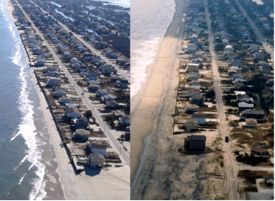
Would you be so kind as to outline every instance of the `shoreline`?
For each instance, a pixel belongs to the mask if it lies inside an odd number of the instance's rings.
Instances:
[[[151,152],[151,158],[158,153],[156,151],[157,147],[153,144],[158,142],[158,138],[166,137],[166,135],[170,133],[169,129],[172,129],[173,119],[171,116],[174,112],[174,108],[176,101],[176,88],[178,84],[177,70],[178,66],[177,52],[179,43],[181,37],[177,35],[178,31],[177,30],[178,25],[182,22],[182,12],[185,2],[175,0],[176,10],[174,14],[173,19],[168,28],[164,37],[161,42],[157,55],[153,64],[148,67],[147,82],[145,82],[140,91],[132,98],[133,102],[131,117],[132,121],[135,122],[132,126],[132,131],[135,142],[134,149],[132,145],[132,155],[135,161],[132,161],[131,170],[131,181],[133,186],[137,185],[139,189],[132,192],[132,196],[138,195],[137,191],[142,191],[142,188],[146,188],[146,179],[140,178],[140,174],[145,174],[147,178],[150,173],[143,171],[145,166],[152,170],[152,165],[147,157]],[[150,144],[150,147],[143,145],[148,137],[151,138],[151,142],[145,142]],[[161,124],[163,121],[166,125]],[[142,129],[139,125],[143,125]],[[146,157],[147,161],[144,160]]]
[[[34,106],[34,110],[37,110],[42,113],[43,117],[42,116],[43,122],[41,122],[37,119],[34,116],[34,122],[37,130],[39,133],[39,123],[45,124],[46,125],[48,119],[52,119],[53,118],[45,115],[45,110],[47,110],[48,104],[44,101],[46,101],[44,96],[41,91],[41,90],[37,84],[37,81],[35,77],[34,70],[33,70],[30,65],[28,70],[30,73],[29,75],[31,79],[29,84],[32,84],[34,92],[35,92],[34,97],[38,100],[37,105]],[[47,179],[43,179],[43,182],[48,183],[46,182],[58,183],[58,185],[60,185],[62,192],[58,192],[57,194],[60,194],[60,193],[64,195],[64,199],[66,199],[65,195],[63,193],[63,186],[60,180],[60,174],[58,162],[57,163],[56,159],[54,155],[53,162],[57,164],[57,168],[55,172],[58,176],[58,178],[51,179],[51,174],[50,176],[46,173],[44,178],[48,178]],[[13,24],[15,24],[16,20],[12,14],[14,10],[12,2],[9,0],[7,4],[8,9],[8,13],[9,13]],[[30,59],[27,51],[21,37],[19,32],[19,34],[20,40],[23,46],[24,50],[24,55],[30,63]],[[49,126],[47,124],[46,134],[48,135],[46,136],[47,140],[51,141],[50,133],[49,130]],[[45,188],[46,194],[43,198],[47,198],[47,197],[50,192],[46,184]],[[46,150],[44,145],[42,145],[42,159],[44,158],[43,156],[47,150]],[[49,166],[50,165],[46,163],[50,161],[41,161],[45,166]],[[51,125],[52,129],[56,125]],[[60,195],[56,197],[60,199]],[[43,131],[41,133],[45,134]],[[52,143],[49,144],[52,145]],[[55,151],[54,154],[55,156]]]
[[[148,80],[150,79],[152,75],[154,70],[153,69],[155,65],[156,67],[156,61],[159,56],[161,47],[164,39],[167,37],[167,33],[170,26],[174,19],[174,16],[176,12],[176,0],[174,0],[175,7],[175,11],[173,15],[172,21],[169,24],[164,35],[159,42],[157,52],[151,64],[147,65],[145,72],[145,79],[143,83],[142,81],[140,88],[137,92],[136,94],[131,97],[131,122],[132,120],[133,122],[132,117],[134,114],[138,109],[137,108],[141,100],[140,100],[143,96],[146,90],[148,84]],[[132,156],[131,163],[131,183],[138,168],[140,159],[141,157],[142,159],[143,151],[141,151],[146,143],[147,143],[145,137],[151,134],[149,132],[141,137],[143,139],[138,139],[134,138],[135,142],[135,146],[137,146],[139,150],[138,153],[136,153],[132,151],[131,156]],[[133,132],[132,125],[131,127],[131,133],[133,133],[136,131]],[[132,141],[134,136],[133,134],[132,134]],[[133,144],[130,146],[133,147]],[[131,149],[134,150],[134,148]]]

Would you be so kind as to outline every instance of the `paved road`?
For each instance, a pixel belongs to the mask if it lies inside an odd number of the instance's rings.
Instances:
[[[234,200],[238,199],[238,195],[236,173],[234,161],[232,157],[232,153],[230,143],[225,143],[224,138],[229,135],[229,129],[226,120],[224,105],[223,106],[222,91],[220,77],[218,69],[217,57],[215,52],[214,49],[214,41],[213,34],[211,26],[211,21],[208,9],[208,4],[207,0],[204,0],[205,6],[205,11],[208,29],[209,42],[209,46],[211,57],[211,61],[213,73],[214,86],[216,97],[216,103],[218,116],[218,120],[219,124],[218,129],[220,135],[222,139],[223,145],[223,151],[224,163],[226,178],[229,197],[229,199],[233,199]]]
[[[72,33],[73,36],[78,40],[89,50],[95,55],[97,56],[108,65],[112,66],[117,71],[117,75],[124,79],[125,79],[129,80],[130,76],[130,75],[129,71],[123,69],[110,59],[105,56],[102,52],[94,48],[90,43],[83,39],[81,35],[77,34],[70,29],[64,24],[62,23],[52,15],[48,12],[43,9],[38,5],[34,2],[30,0],[30,2],[31,2],[39,8],[40,8],[43,13],[47,14],[57,21],[58,24],[66,31]]]
[[[89,99],[88,94],[84,95],[81,94],[85,94],[82,88],[78,86],[74,79],[63,63],[61,61],[53,48],[48,42],[38,28],[35,26],[33,22],[28,15],[24,10],[17,0],[15,0],[17,4],[22,11],[25,16],[30,23],[33,28],[42,40],[47,47],[54,59],[65,74],[69,81],[71,85],[75,88],[76,92],[81,99],[84,104],[92,111],[94,117],[104,133],[105,134],[106,134],[113,148],[115,148],[122,158],[125,161],[126,165],[130,166],[130,158],[128,154],[124,149],[120,143],[115,139],[106,123],[103,120],[99,112],[96,108],[96,107],[92,105],[90,100]]]
[[[268,52],[271,56],[272,61],[274,61],[274,51],[271,45],[267,44],[266,41],[265,37],[263,35],[256,25],[251,19],[248,15],[246,11],[243,7],[239,2],[239,0],[235,0],[236,3],[243,16],[247,19],[250,26],[254,32],[259,42],[262,43],[264,48],[266,52]]]

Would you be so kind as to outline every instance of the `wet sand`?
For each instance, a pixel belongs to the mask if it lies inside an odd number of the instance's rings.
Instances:
[[[131,195],[133,199],[139,199],[144,194],[143,189],[147,182],[154,164],[151,160],[157,153],[157,147],[160,146],[159,141],[161,138],[166,139],[167,136],[172,136],[173,122],[173,114],[175,109],[176,97],[176,88],[178,84],[178,73],[177,71],[179,62],[177,54],[180,43],[182,24],[183,12],[185,1],[176,0],[176,10],[172,21],[168,28],[166,33],[160,45],[159,51],[154,63],[149,68],[146,80],[139,93],[132,98],[131,107],[131,129],[132,135],[131,154],[131,174],[132,190]],[[143,146],[146,140],[147,146]]]

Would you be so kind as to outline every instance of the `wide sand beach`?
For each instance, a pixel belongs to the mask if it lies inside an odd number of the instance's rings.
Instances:
[[[134,200],[143,197],[143,190],[154,164],[151,160],[157,152],[155,151],[161,146],[158,142],[160,138],[167,136],[172,135],[173,121],[173,116],[176,100],[176,89],[178,82],[177,72],[178,64],[177,52],[180,46],[183,18],[183,12],[185,1],[176,0],[176,10],[174,14],[173,19],[167,30],[165,36],[162,40],[160,46],[157,56],[153,64],[148,69],[147,78],[138,94],[131,99],[131,127],[132,137],[131,156],[131,174],[132,190],[131,195]]]

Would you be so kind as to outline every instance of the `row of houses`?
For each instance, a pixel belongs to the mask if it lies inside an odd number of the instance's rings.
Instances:
[[[206,151],[206,144],[207,138],[204,133],[209,129],[216,130],[216,125],[215,120],[216,116],[215,114],[216,110],[215,107],[209,107],[208,104],[215,104],[215,96],[213,92],[213,83],[210,66],[210,58],[208,44],[207,28],[204,13],[200,11],[204,6],[197,3],[190,3],[183,20],[185,25],[183,45],[180,54],[179,79],[179,84],[177,90],[177,100],[174,130],[174,134],[183,134],[188,135],[185,137],[184,148],[187,153],[200,153]]]
[[[123,111],[124,113],[121,118],[129,117],[130,107],[130,92],[128,80],[121,78],[113,67],[107,64],[98,57],[92,53],[78,40],[68,32],[60,27],[60,26],[51,16],[43,14],[39,8],[34,6],[32,2],[25,0],[24,8],[28,11],[32,9],[31,16],[34,23],[44,34],[47,40],[51,43],[62,60],[70,72],[78,76],[75,78],[79,81],[77,83],[91,94],[91,99],[98,101],[105,106],[104,112],[119,112]],[[43,59],[43,48],[35,40],[35,36],[30,35],[28,40],[30,44],[35,44],[33,48],[40,50],[39,54]],[[124,139],[130,139],[129,127],[119,125],[113,129],[120,129],[124,128],[124,135],[128,136]],[[49,81],[49,84],[58,84],[58,79],[54,78]],[[38,66],[43,67],[45,63],[45,59],[44,58],[42,64]],[[110,124],[114,122],[106,122]]]
[[[108,6],[103,3],[99,2],[83,1],[76,5],[72,2],[68,2],[58,1],[59,6],[52,4],[48,4],[43,1],[37,1],[37,4],[50,13],[58,20],[63,23],[67,26],[74,32],[80,35],[84,36],[84,38],[96,48],[101,50],[109,59],[120,60],[115,62],[119,63],[124,69],[129,69],[129,47],[130,43],[129,36],[129,28],[130,18],[127,8],[117,7],[113,10],[112,6]],[[74,12],[76,10],[79,12]]]
[[[97,167],[101,167],[109,162],[114,163],[121,163],[120,159],[117,153],[114,152],[112,147],[110,146],[106,137],[100,128],[92,114],[82,103],[80,98],[76,96],[75,92],[68,83],[68,79],[58,66],[49,52],[46,46],[42,48],[37,53],[37,48],[40,47],[43,42],[41,39],[32,29],[19,8],[15,6],[15,14],[18,20],[17,24],[24,32],[21,34],[30,62],[37,61],[35,60],[43,54],[44,60],[44,65],[38,66],[34,69],[37,80],[40,87],[45,96],[57,127],[62,143],[66,150],[73,166],[75,170],[80,171],[89,166],[94,168]]]
[[[247,21],[242,14],[235,2],[223,1],[209,1],[209,8],[211,14],[211,18],[214,31],[215,48],[220,65],[220,73],[224,79],[223,83],[224,98],[227,109],[227,118],[234,116],[234,120],[229,119],[231,127],[230,129],[232,138],[232,145],[236,159],[240,163],[253,166],[262,165],[271,166],[273,162],[273,119],[271,123],[269,118],[273,111],[274,107],[273,92],[273,62],[269,54],[258,39]],[[264,9],[263,6],[253,6],[254,3],[250,1],[241,1],[240,4],[244,5],[249,14],[259,16],[259,10]],[[254,23],[259,25],[262,19],[253,16]],[[251,189],[251,182],[244,185]],[[250,9],[254,7],[254,13]],[[250,178],[253,173],[247,177]],[[259,192],[257,196],[261,196]]]

